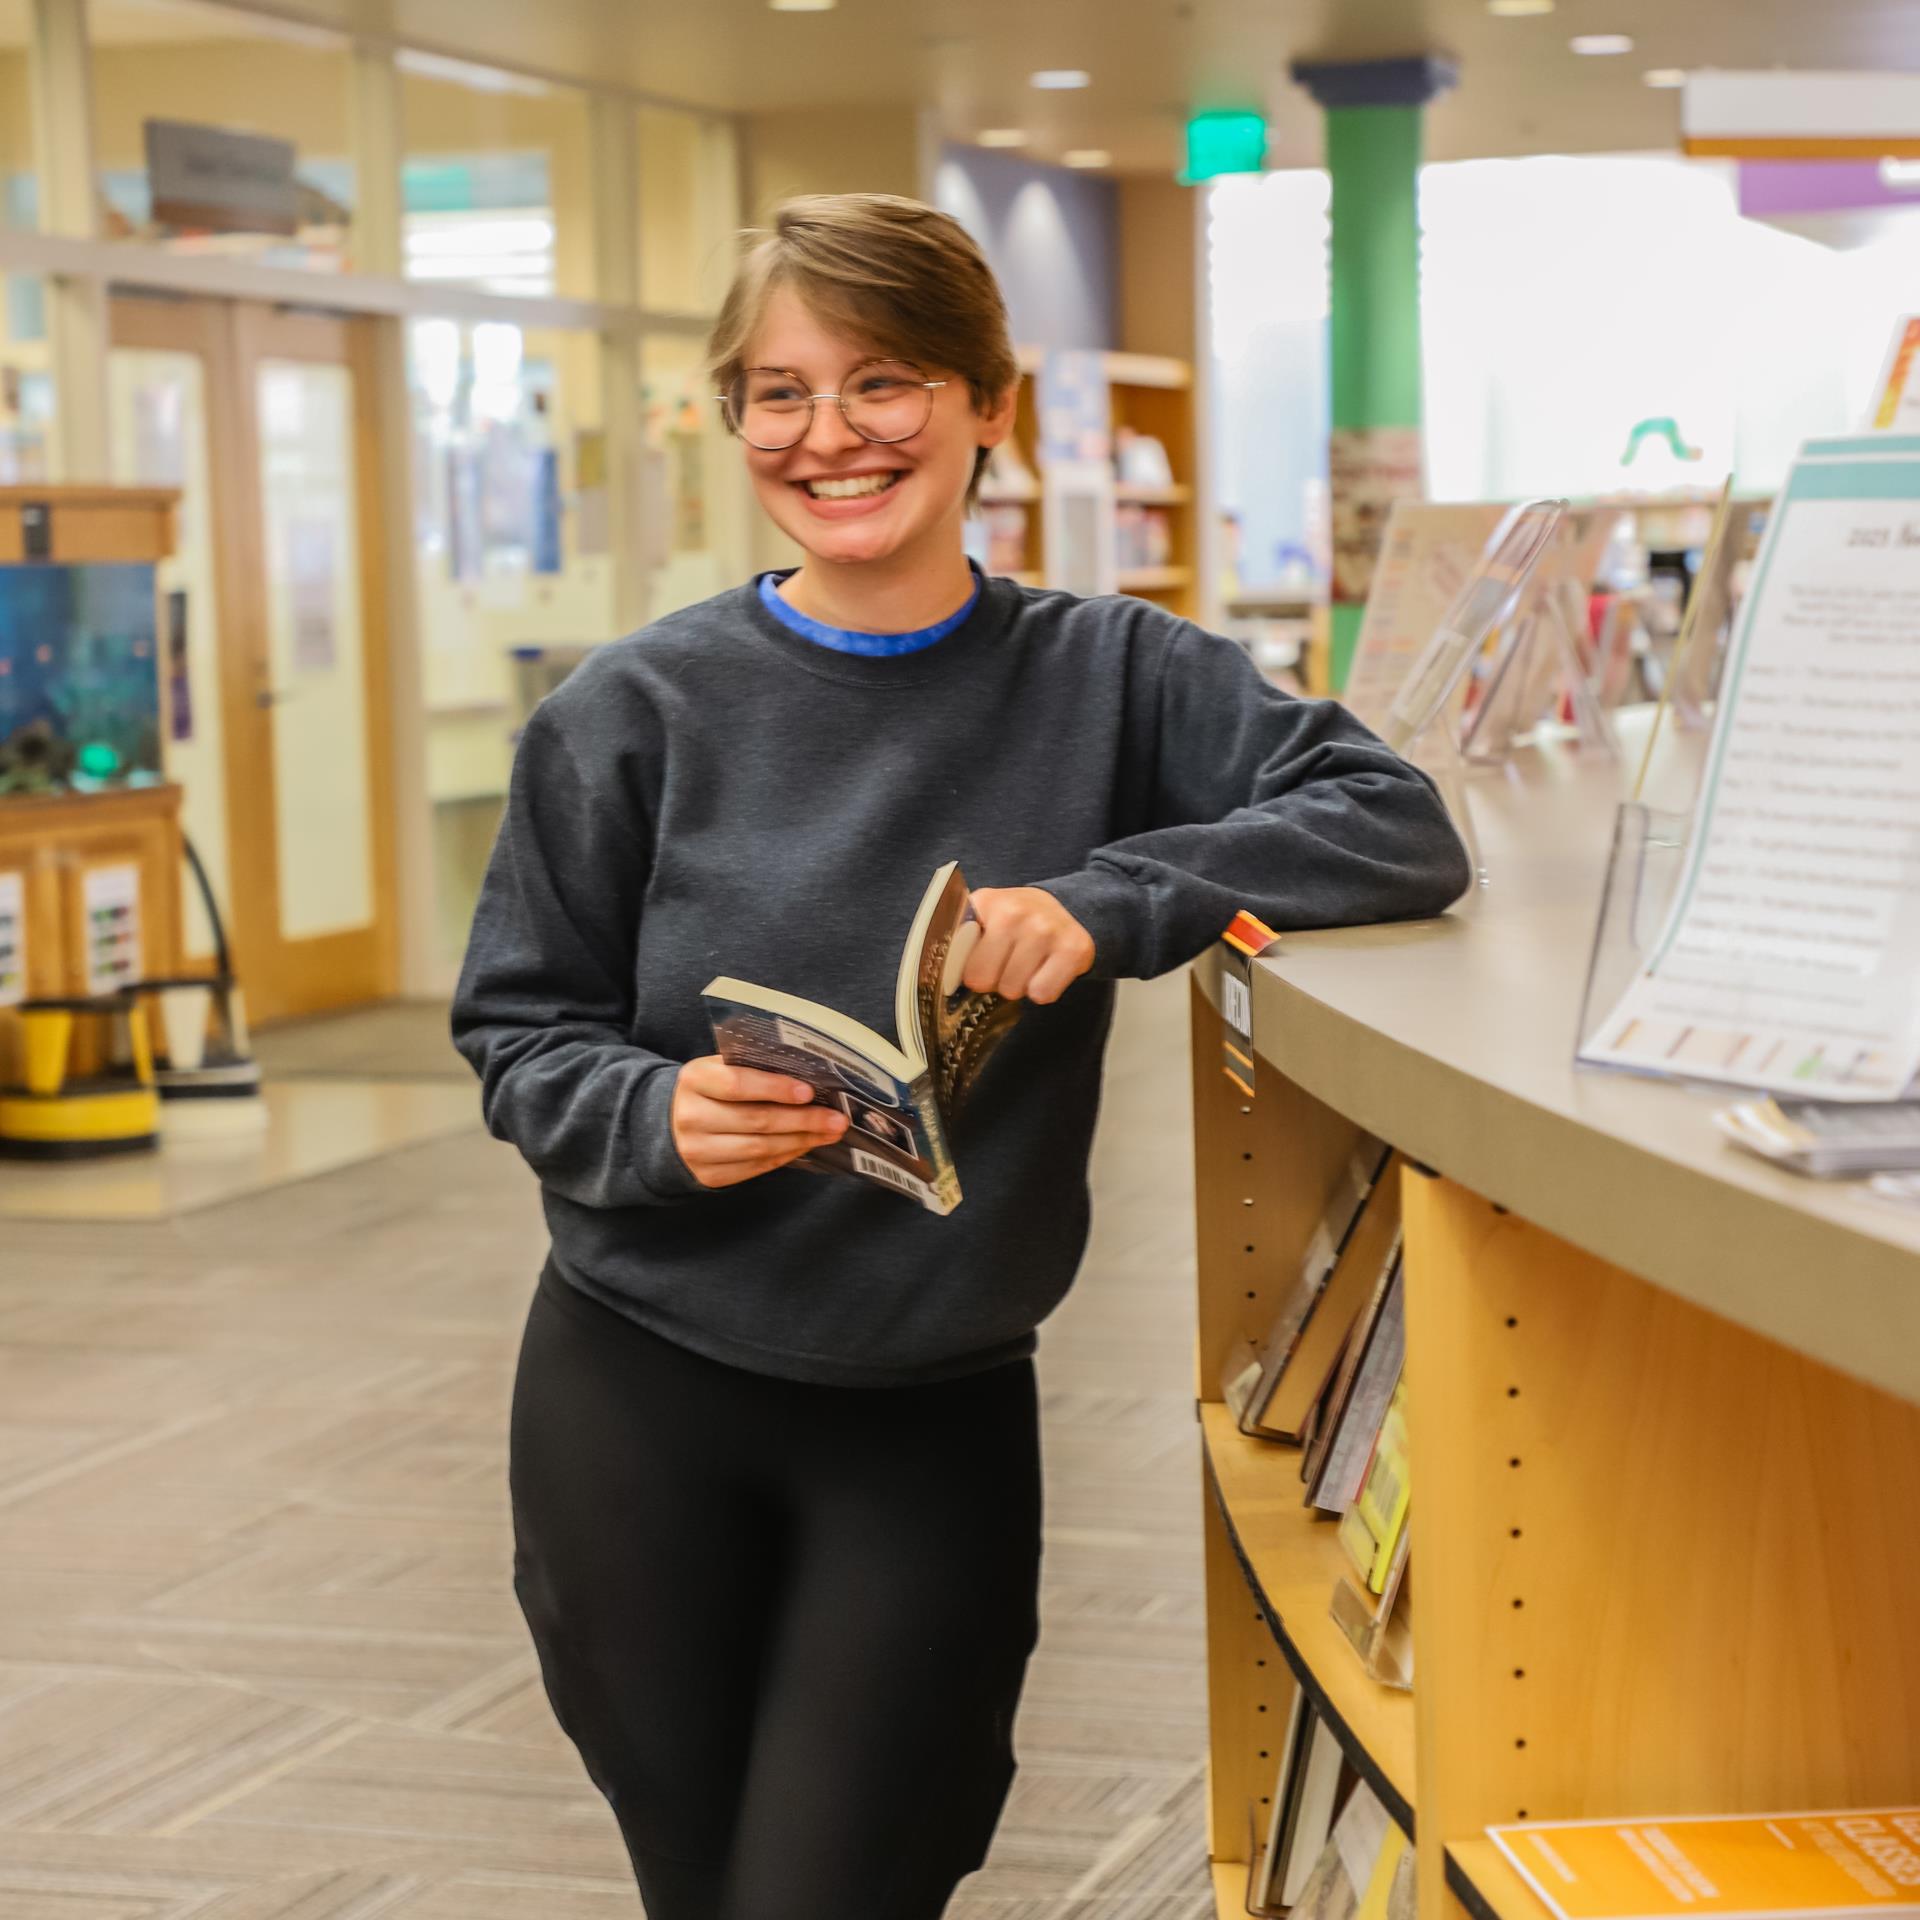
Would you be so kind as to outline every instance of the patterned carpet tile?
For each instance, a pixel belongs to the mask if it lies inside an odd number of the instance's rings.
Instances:
[[[613,1821],[552,1718],[513,1598],[504,1451],[511,1368],[545,1243],[533,1186],[515,1156],[477,1129],[152,1226],[10,1227],[0,1303],[0,1916],[23,1920],[605,1920],[640,1911]],[[957,1896],[949,1920],[1203,1920],[1211,1914],[1200,1797],[1204,1702],[1198,1446],[1190,1399],[1191,1257],[1184,1091],[1184,982],[1178,977],[1124,995],[1094,1176],[1100,1226],[1078,1289],[1043,1335],[1041,1374],[1049,1474],[1042,1634],[1017,1732],[1022,1767],[987,1866]],[[437,1049],[441,1010],[412,1008],[289,1037],[316,1074]]]

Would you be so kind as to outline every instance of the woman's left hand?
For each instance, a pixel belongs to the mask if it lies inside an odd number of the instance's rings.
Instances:
[[[1057,1000],[1074,979],[1087,972],[1096,956],[1094,939],[1054,896],[1038,888],[978,889],[970,897],[983,931],[963,970],[962,980],[967,989],[1046,1004]]]

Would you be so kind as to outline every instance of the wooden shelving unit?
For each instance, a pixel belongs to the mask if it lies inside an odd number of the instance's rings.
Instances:
[[[1380,1685],[1364,1672],[1329,1613],[1330,1598],[1347,1565],[1333,1526],[1303,1506],[1299,1478],[1274,1472],[1276,1457],[1297,1463],[1298,1451],[1238,1432],[1224,1405],[1207,1402],[1201,1409],[1206,1458],[1221,1515],[1243,1574],[1287,1663],[1341,1737],[1349,1755],[1404,1827],[1412,1831],[1415,1796],[1415,1732],[1412,1695]]]
[[[1116,438],[1123,428],[1151,435],[1165,447],[1176,478],[1170,486],[1114,485],[1108,537],[1119,543],[1122,519],[1145,514],[1165,516],[1168,560],[1163,564],[1120,566],[1115,570],[1118,590],[1147,597],[1191,618],[1198,610],[1199,514],[1201,510],[1191,370],[1185,361],[1163,356],[1111,352],[1102,356],[1109,397],[1110,428]],[[1004,530],[994,569],[1024,582],[1043,583],[1050,579],[1043,498],[989,487],[979,496],[983,512]],[[1013,439],[1029,471],[1042,476],[1037,390],[1043,356],[1036,349],[1020,349],[1021,378]]]
[[[1747,1161],[1718,1143],[1699,1102],[1670,1087],[1577,1076],[1567,1034],[1604,867],[1618,772],[1530,751],[1503,785],[1476,789],[1476,827],[1499,888],[1442,925],[1292,935],[1253,970],[1254,1098],[1222,1075],[1218,955],[1193,968],[1192,1063],[1210,1734],[1209,1833],[1219,1914],[1240,1916],[1250,1835],[1263,1831],[1294,1687],[1305,1690],[1415,1840],[1421,1920],[1545,1920],[1545,1908],[1484,1835],[1490,1823],[1905,1805],[1920,1780],[1920,1535],[1920,1233],[1904,1215]],[[1369,1678],[1327,1614],[1344,1559],[1331,1528],[1306,1516],[1295,1448],[1239,1435],[1220,1402],[1220,1379],[1267,1331],[1362,1128],[1404,1151],[1407,1373],[1413,1489],[1413,1693],[1392,1692]]]

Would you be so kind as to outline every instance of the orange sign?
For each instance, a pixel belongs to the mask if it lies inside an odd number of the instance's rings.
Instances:
[[[1632,1821],[1541,1822],[1489,1828],[1489,1834],[1560,1920],[1662,1920],[1675,1915],[1751,1916],[1920,1913],[1920,1807],[1747,1817],[1691,1817]]]

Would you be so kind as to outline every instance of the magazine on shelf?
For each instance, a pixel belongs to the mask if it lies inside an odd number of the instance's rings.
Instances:
[[[1716,1915],[1728,1920],[1759,1920],[1763,1916],[1920,1913],[1920,1806],[1731,1816],[1684,1815],[1514,1823],[1488,1827],[1488,1834],[1557,1920],[1662,1920],[1681,1914]]]
[[[790,994],[719,975],[704,990],[717,1050],[730,1064],[791,1076],[815,1088],[815,1101],[848,1115],[849,1126],[838,1140],[815,1148],[793,1164],[805,1171],[854,1175],[911,1198],[938,1215],[950,1214],[963,1198],[948,1136],[984,1063],[1018,1018],[1022,1004],[964,988],[961,975],[982,931],[957,862],[936,871],[919,905],[903,950],[894,994],[898,1045],[842,1013]]]

